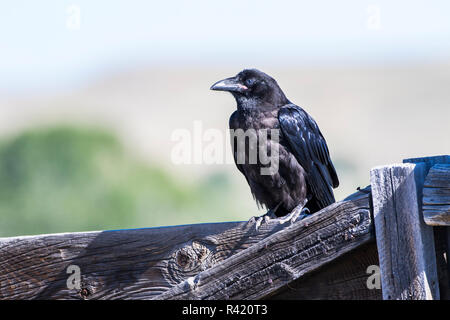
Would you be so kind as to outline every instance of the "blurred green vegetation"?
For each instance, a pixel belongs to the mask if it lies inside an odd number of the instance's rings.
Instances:
[[[239,206],[233,186],[226,175],[222,173],[213,174],[194,182],[184,181],[155,164],[151,165],[126,152],[119,141],[112,133],[99,129],[75,127],[35,128],[0,143],[0,236],[8,236],[93,230],[132,228],[214,221],[241,220],[250,214]]]

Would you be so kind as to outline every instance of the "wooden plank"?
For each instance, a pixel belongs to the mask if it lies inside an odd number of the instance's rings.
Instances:
[[[424,183],[423,196],[423,213],[425,222],[429,225],[438,226],[450,226],[450,164],[435,164],[429,171]]]
[[[440,155],[438,156],[425,157],[417,158],[411,158],[405,159],[404,158],[403,163],[424,163],[426,167],[425,169],[425,173],[427,174],[431,167],[435,165],[436,164],[446,164],[450,163],[450,155]]]
[[[0,299],[146,299],[158,295],[222,261],[231,256],[248,248],[274,233],[286,227],[275,222],[263,224],[257,232],[253,223],[244,222],[219,223],[125,230],[57,234],[6,238],[0,238]],[[70,289],[66,286],[69,275],[67,271],[69,265],[79,266],[81,273],[81,287],[77,289]],[[365,193],[357,192],[353,199]]]
[[[439,205],[444,206],[449,204],[450,202],[450,188],[440,187],[424,187],[423,194],[423,203],[427,205]]]
[[[450,300],[450,227],[436,227],[433,228],[437,237],[435,237],[436,257],[438,265],[438,270],[440,293],[440,298]],[[441,156],[406,159],[402,162],[416,163],[423,162],[426,166],[427,177],[429,180],[428,174],[430,169],[437,164],[450,164],[450,155],[443,155]],[[446,210],[446,207],[444,208],[437,204],[434,208],[424,207],[424,215],[430,216],[435,213],[438,214]],[[427,187],[429,183],[425,182],[423,187]],[[441,182],[433,182],[430,184],[442,183],[442,179]],[[444,182],[448,178],[444,178]]]
[[[278,300],[382,300],[380,280],[375,278],[376,276],[372,268],[377,268],[379,264],[376,243],[375,240],[350,252],[322,267],[318,270],[297,280],[290,283],[281,290],[273,294],[269,299]]]
[[[446,164],[437,164],[433,165],[431,169],[429,171],[424,183],[424,187],[446,188],[450,188],[450,163]]]
[[[127,298],[131,299],[148,298],[161,293],[190,277],[255,244],[284,227],[276,223],[264,224],[256,232],[254,224],[243,222],[218,223],[126,230],[72,233],[5,238],[0,238],[0,299],[118,299]],[[69,276],[67,269],[69,265],[77,265],[81,271],[81,289],[69,289],[66,282]]]
[[[399,164],[377,167],[371,170],[371,180],[376,236],[379,256],[383,294],[383,299],[439,299],[439,292],[433,232],[432,227],[426,225],[423,219],[420,201],[422,197],[421,192],[426,172],[426,164],[421,162],[416,164]]]
[[[361,192],[358,198],[333,204],[310,216],[272,235],[249,248],[236,254],[219,264],[198,274],[155,298],[156,299],[260,299],[265,298],[297,279],[315,270],[348,252],[365,244],[374,239],[373,226],[370,212],[369,195]]]

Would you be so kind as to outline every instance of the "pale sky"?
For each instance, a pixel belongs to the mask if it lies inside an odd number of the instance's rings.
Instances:
[[[45,0],[2,0],[0,7],[0,92],[18,91],[57,87],[71,86],[107,72],[133,68],[143,65],[172,66],[221,67],[231,63],[253,66],[263,63],[283,66],[296,65],[323,65],[340,63],[365,64],[450,61],[450,1],[369,1],[363,0],[319,1],[250,1],[236,0],[216,1],[198,0],[183,1]]]

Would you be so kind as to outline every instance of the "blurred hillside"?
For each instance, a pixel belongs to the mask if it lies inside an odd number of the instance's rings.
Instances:
[[[219,173],[207,175],[195,185],[172,176],[165,170],[154,164],[145,164],[124,153],[122,146],[112,134],[96,129],[61,127],[28,131],[14,138],[2,142],[0,148],[0,236],[8,236],[28,234],[143,227],[204,221],[236,219],[241,208],[233,199],[235,195],[232,190],[227,176]]]
[[[220,69],[143,68],[100,77],[83,87],[55,94],[4,96],[0,98],[0,135],[4,137],[0,153],[0,227],[0,235],[24,234],[122,228],[247,219],[263,211],[257,211],[245,180],[232,164],[176,165],[171,162],[171,151],[175,143],[170,138],[174,130],[182,128],[192,130],[194,121],[201,120],[204,128],[226,130],[229,116],[235,108],[235,103],[229,94],[208,91],[214,81],[236,74],[243,65]],[[275,77],[290,100],[306,109],[317,121],[327,141],[341,181],[336,193],[338,200],[369,182],[369,169],[376,165],[399,162],[404,158],[449,153],[450,149],[450,64],[420,64],[414,65],[389,65],[294,68],[257,67]]]

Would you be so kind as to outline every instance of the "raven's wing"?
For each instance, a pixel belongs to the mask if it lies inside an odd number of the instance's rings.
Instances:
[[[281,130],[292,152],[299,163],[304,169],[307,174],[306,179],[311,193],[320,208],[326,207],[335,201],[332,189],[338,187],[339,181],[334,167],[331,161],[328,148],[325,140],[318,126],[312,117],[301,108],[293,104],[289,104],[280,108],[278,115]]]

